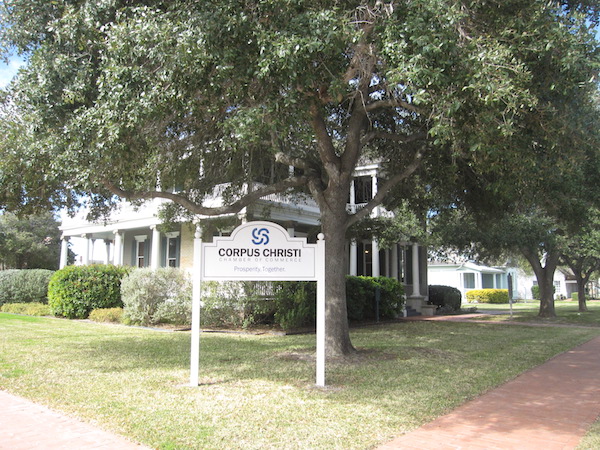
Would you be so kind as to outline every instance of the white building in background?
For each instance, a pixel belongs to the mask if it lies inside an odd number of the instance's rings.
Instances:
[[[434,285],[445,285],[460,289],[464,304],[466,300],[466,294],[469,290],[478,289],[508,289],[508,274],[512,276],[513,300],[533,300],[532,288],[538,284],[535,275],[513,267],[489,267],[471,262],[451,263],[430,262],[427,269],[429,284]],[[559,266],[554,275],[555,299],[567,299],[572,298],[572,294],[577,291],[577,285],[575,277],[570,269]],[[598,282],[592,279],[587,285],[588,297],[595,298],[599,296]]]
[[[514,269],[483,266],[472,262],[450,263],[445,263],[433,262],[428,264],[427,268],[429,284],[450,286],[460,290],[462,296],[463,302],[466,302],[466,293],[471,290],[482,289],[508,289],[508,274],[511,273],[513,278],[513,287],[514,297],[517,298],[516,293],[519,287],[519,278]]]
[[[193,266],[193,241],[196,228],[206,217],[197,217],[197,223],[182,223],[166,232],[161,231],[161,222],[158,216],[159,208],[170,200],[156,199],[136,208],[125,201],[103,224],[86,221],[84,212],[72,218],[65,217],[60,228],[63,238],[60,267],[66,266],[68,242],[72,242],[81,252],[76,263],[86,264],[97,263],[157,268],[171,266],[191,270]],[[403,283],[410,303],[419,312],[427,297],[427,250],[414,243],[399,242],[390,249],[380,249],[375,239],[348,242],[346,259],[342,261],[327,261],[332,264],[344,264],[349,275],[385,276],[397,279]],[[319,208],[311,198],[300,199],[296,196],[270,195],[235,215],[227,216],[233,224],[214,231],[224,236],[242,222],[252,220],[268,220],[283,226],[294,237],[304,237],[315,234],[319,226]],[[347,206],[349,211],[355,211],[363,207],[377,192],[378,166],[374,164],[358,168],[353,181]],[[381,206],[372,211],[374,216],[388,214]],[[213,201],[215,205],[220,204],[220,199],[217,195]]]

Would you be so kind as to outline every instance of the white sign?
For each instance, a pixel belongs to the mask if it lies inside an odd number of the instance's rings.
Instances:
[[[250,222],[240,226],[228,237],[215,237],[212,243],[203,243],[202,260],[202,278],[208,280],[287,280],[291,281],[300,280],[316,280],[315,266],[316,244],[308,244],[304,238],[292,238],[285,229],[276,224],[268,222]]]
[[[194,261],[190,381],[191,386],[199,385],[200,328],[201,283],[203,279],[211,280],[317,281],[316,372],[316,385],[325,387],[325,282],[324,278],[325,256],[323,235],[319,234],[317,244],[308,244],[305,238],[292,238],[283,227],[271,222],[257,221],[243,224],[236,228],[229,237],[215,237],[212,243],[202,243],[198,231],[194,243]]]

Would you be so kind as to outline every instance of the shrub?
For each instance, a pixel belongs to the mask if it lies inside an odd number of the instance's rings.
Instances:
[[[35,302],[29,303],[6,303],[0,307],[0,311],[8,313],[28,315],[31,316],[44,316],[51,315],[51,311],[50,307],[46,304]]]
[[[429,303],[437,306],[439,310],[443,308],[444,310],[457,311],[461,309],[462,296],[460,290],[450,286],[436,285],[430,285],[428,290],[429,294]]]
[[[533,285],[531,289],[532,293],[532,298],[536,300],[541,300],[540,287],[539,285]],[[553,285],[553,295],[555,292],[555,288]]]
[[[274,296],[275,304],[274,322],[285,330],[289,330],[306,326],[314,326],[316,321],[316,283],[312,282],[291,282],[276,282],[274,288],[275,292]]]
[[[49,281],[54,272],[50,270],[42,269],[31,269],[23,270],[11,269],[13,270],[0,271],[0,305],[7,303],[27,303],[32,302],[43,303],[47,303],[47,294]]]
[[[123,266],[101,265],[87,265],[85,266],[68,266],[56,272],[50,280],[48,291],[48,302],[54,315],[70,318],[85,319],[93,309],[101,308],[122,307],[121,294],[121,279],[131,270]]]
[[[509,302],[508,289],[482,289],[480,290],[471,290],[466,293],[467,302],[487,303],[496,304],[507,303]]]
[[[348,318],[354,321],[375,320],[377,317],[377,291],[379,291],[379,319],[392,319],[396,318],[400,315],[404,302],[403,296],[404,292],[403,285],[399,282],[391,278],[381,277],[347,276],[346,279]]]
[[[123,318],[123,308],[115,307],[117,308],[100,308],[92,310],[89,315],[89,319],[93,321],[100,322],[121,323]]]
[[[182,325],[191,324],[192,282],[184,270],[169,267],[155,270],[149,269],[137,269],[128,274],[122,281],[121,291],[124,307],[124,320],[129,323],[147,326],[162,323],[168,323]]]
[[[579,300],[578,296],[579,298],[578,292],[573,292],[571,295],[571,299],[576,302],[580,301]]]
[[[348,319],[352,321],[360,321],[380,319],[393,319],[400,315],[404,302],[403,296],[404,292],[402,284],[393,279],[385,277],[366,277],[346,276],[346,284]],[[303,326],[311,326],[315,324],[316,318],[316,282],[280,282],[275,295],[276,305],[275,322],[284,329],[291,329]],[[377,291],[379,291],[379,310],[377,316]]]
[[[202,301],[201,324],[207,326],[245,328],[258,323],[272,323],[275,312],[275,303],[274,299],[275,293],[279,288],[279,283],[269,283],[246,281],[230,281],[226,282],[202,282]]]

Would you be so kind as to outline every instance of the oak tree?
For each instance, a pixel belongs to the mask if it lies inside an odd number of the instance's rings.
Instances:
[[[592,27],[596,3],[537,0],[421,0],[404,1],[358,0],[217,0],[210,2],[178,0],[5,0],[2,5],[2,44],[5,52],[18,51],[28,62],[6,95],[3,133],[10,138],[0,144],[0,206],[18,209],[49,207],[75,208],[86,201],[99,218],[121,198],[138,201],[164,197],[192,215],[234,214],[268,194],[298,192],[309,194],[319,205],[327,259],[340,263],[326,265],[327,353],[345,354],[353,351],[346,319],[344,253],[344,230],[366,217],[392,193],[405,191],[411,182],[439,188],[439,179],[415,176],[419,169],[447,164],[443,179],[457,184],[486,172],[490,178],[506,163],[517,169],[529,161],[532,148],[514,148],[510,138],[521,133],[524,121],[547,123],[546,94],[570,92],[576,86],[588,91],[593,84],[595,41]],[[371,203],[352,215],[345,208],[354,168],[363,161],[376,161],[387,176]],[[206,205],[219,185],[224,202],[216,207]],[[275,176],[256,184],[267,166]]]

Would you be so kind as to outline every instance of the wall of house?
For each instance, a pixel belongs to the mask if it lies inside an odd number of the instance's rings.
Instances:
[[[194,238],[195,232],[194,227],[190,224],[183,224],[181,227],[180,252],[180,267],[189,271],[193,270],[193,260]]]

